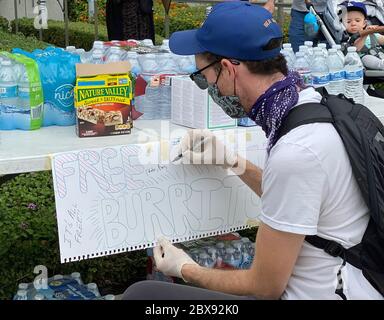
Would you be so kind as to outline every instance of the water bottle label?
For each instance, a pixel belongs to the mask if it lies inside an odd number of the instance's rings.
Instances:
[[[13,86],[0,87],[0,98],[12,98],[17,96],[17,85]]]
[[[312,83],[312,77],[310,73],[308,72],[302,72],[298,71],[303,80],[304,84],[307,85],[311,85]]]
[[[19,87],[19,89],[18,93],[19,97],[25,99],[29,99],[30,95],[30,91],[29,87]]]
[[[338,72],[330,73],[330,81],[340,81],[344,79],[344,71],[340,71]]]
[[[345,76],[347,80],[358,80],[363,78],[363,71],[361,68],[360,70],[354,71],[346,71],[346,72]]]
[[[63,84],[55,89],[54,94],[54,96],[56,104],[59,108],[60,109],[65,112],[69,112],[73,111],[74,105],[74,86],[71,84]]]
[[[322,76],[313,76],[312,81],[313,81],[313,85],[325,85],[329,83],[329,75],[326,75]]]

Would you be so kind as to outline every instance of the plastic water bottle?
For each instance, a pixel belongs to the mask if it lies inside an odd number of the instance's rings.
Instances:
[[[248,251],[243,251],[242,254],[242,262],[240,268],[243,269],[249,269],[252,263],[253,259],[253,255],[250,255]]]
[[[312,83],[315,88],[320,87],[327,87],[329,84],[329,69],[325,58],[321,51],[316,51],[315,54],[311,70],[312,79]]]
[[[88,55],[86,51],[84,49],[80,48],[78,49],[76,49],[75,53],[79,55],[80,57],[81,63],[87,63],[88,61]]]
[[[131,67],[131,72],[136,76],[141,73],[141,68],[137,58],[138,57],[138,53],[133,51],[128,51],[125,57],[125,61],[126,60],[130,63]]]
[[[188,74],[192,73],[197,70],[196,69],[195,60],[194,56],[186,56],[171,54],[169,57],[169,59],[176,61],[178,66],[177,73],[184,74]]]
[[[143,55],[138,55],[138,61],[140,65],[142,71],[142,75],[144,79],[148,82],[152,76],[159,73],[159,70],[157,60],[157,56],[154,54],[141,54]]]
[[[189,252],[190,257],[196,262],[199,263],[199,256],[201,252],[201,250],[197,248],[193,248],[195,249],[191,249]]]
[[[119,47],[112,47],[109,52],[107,56],[106,57],[106,61],[107,63],[112,62],[116,62],[121,61],[121,54],[122,56],[121,48]]]
[[[225,244],[222,242],[218,242],[216,245],[217,252],[218,256],[219,257],[223,258],[225,254]]]
[[[212,258],[206,253],[202,252],[204,253],[200,253],[199,258],[199,264],[204,267],[211,268],[213,268],[214,264],[214,262]]]
[[[242,263],[242,257],[241,244],[236,244],[233,246],[234,250],[233,256],[234,258],[234,262],[236,267],[239,268]]]
[[[103,41],[94,41],[93,46],[91,50],[92,54],[90,55],[92,55],[94,51],[101,51],[103,56],[103,58],[106,53],[106,48]]]
[[[249,252],[249,249],[251,245],[251,243],[250,239],[246,237],[242,237],[241,239],[243,247],[243,251],[245,251]]]
[[[15,107],[17,104],[17,99],[18,93],[17,76],[14,69],[14,65],[11,60],[5,59],[1,61],[0,76],[0,104],[11,107]]]
[[[289,55],[290,58],[289,58],[292,64],[292,69],[296,60],[296,57],[294,52],[290,43],[284,43],[283,46],[282,53],[285,55]],[[288,63],[288,60],[287,61]]]
[[[308,49],[307,50],[311,58],[313,55],[313,42],[311,41],[305,41],[304,44]]]
[[[239,260],[239,265],[240,265],[242,260],[242,256],[243,246],[242,241],[238,240],[236,241],[232,241],[232,245],[235,251],[234,252],[234,257]]]
[[[320,47],[322,51],[325,58],[327,58],[328,55],[327,46],[325,43],[319,43],[318,45],[319,49]]]
[[[23,65],[22,69],[22,73],[20,79],[19,77],[18,86],[18,106],[22,108],[23,109],[30,109],[30,83],[28,78],[28,74],[26,69]]]
[[[74,272],[72,273],[71,274],[71,278],[75,280],[75,282],[76,280],[78,284],[82,285],[83,283],[82,279],[81,281],[81,276],[79,272]]]
[[[353,99],[357,103],[364,103],[363,75],[363,65],[356,51],[356,47],[349,47],[348,52],[345,58],[345,62],[344,66],[345,72],[345,96]]]
[[[96,50],[94,51],[93,52],[91,58],[91,63],[96,64],[104,64],[103,58],[103,54],[100,50]]]
[[[144,39],[142,42],[142,43],[144,46],[153,47],[154,45],[152,39]]]
[[[300,45],[299,48],[299,52],[303,52],[304,54],[304,56],[307,61],[310,66],[312,62],[312,57],[309,52],[308,47],[305,45]]]
[[[135,105],[139,111],[145,113],[141,116],[141,120],[142,119],[150,120],[159,118],[159,100],[161,100],[161,90],[159,81],[159,77],[157,75],[161,72],[160,67],[158,59],[159,55],[153,54],[144,54],[138,56],[138,60],[141,68],[141,75],[147,83],[145,90],[145,95],[135,97]]]
[[[20,63],[16,62],[12,60],[11,62],[12,62],[13,67],[15,74],[17,80],[19,80],[22,75],[24,71],[24,65]]]
[[[165,83],[160,85],[159,88],[160,92],[159,93],[159,98],[158,102],[159,114],[158,118],[163,119],[170,119],[171,117],[171,92],[170,77],[165,75],[165,79],[169,79],[164,81],[166,82]]]
[[[162,45],[159,47],[163,50],[169,52],[171,52],[169,46],[169,39],[163,39],[162,41]]]
[[[100,297],[100,294],[98,289],[96,283],[88,283],[87,285],[87,289],[95,295],[95,297]]]
[[[342,51],[341,50],[341,45],[337,44],[331,47],[337,50],[337,52],[338,56],[342,62],[344,66],[344,64],[345,57]]]
[[[337,53],[337,49],[331,48],[333,49],[329,49],[329,55],[327,61],[328,66],[329,70],[329,84],[327,89],[330,94],[332,94],[336,95],[340,93],[344,93],[344,86],[345,82],[344,71],[344,66]]]
[[[75,53],[76,51],[76,47],[74,46],[67,46],[65,50],[66,51],[71,53]]]
[[[25,290],[27,291],[29,287],[29,284],[27,283],[19,283],[18,288],[18,290]]]
[[[251,257],[254,257],[255,253],[255,243],[251,243],[249,250],[249,255],[250,253]]]
[[[232,247],[228,247],[230,248],[226,248],[225,253],[223,259],[224,262],[229,265],[235,268],[238,268],[239,266],[239,260],[237,259],[235,259],[235,249]]]
[[[207,250],[208,255],[209,255],[214,262],[215,264],[218,257],[217,249],[214,247],[209,247]]]
[[[287,66],[289,70],[293,70],[294,66],[294,63],[292,59],[290,54],[289,54],[288,50],[283,48],[281,51],[281,54],[283,54],[287,63]]]
[[[33,300],[45,300],[45,296],[42,294],[38,293],[34,295]]]
[[[18,290],[14,298],[14,300],[28,300],[27,293],[27,291],[25,290]]]
[[[174,75],[178,74],[179,70],[179,68],[176,62],[176,59],[173,59],[173,55],[170,53],[160,53],[156,55],[157,57],[158,69],[157,73],[161,74]]]
[[[64,278],[64,276],[60,274],[55,275],[53,276],[53,280],[57,281],[65,279]]]
[[[305,85],[311,85],[312,83],[311,72],[310,65],[309,65],[307,60],[304,56],[304,52],[297,52],[296,55],[296,60],[294,65],[294,69],[299,73]]]

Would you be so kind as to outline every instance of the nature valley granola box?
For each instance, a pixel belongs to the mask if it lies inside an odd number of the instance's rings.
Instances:
[[[128,134],[131,133],[133,123],[131,115],[132,109],[131,101],[133,97],[132,82],[130,76],[130,64],[127,62],[114,62],[105,64],[76,64],[75,106],[77,115],[76,128],[78,137],[89,137]]]

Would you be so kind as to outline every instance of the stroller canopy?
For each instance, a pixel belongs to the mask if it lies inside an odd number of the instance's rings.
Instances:
[[[343,24],[343,14],[346,10],[345,1],[335,0],[327,1],[327,5],[326,9],[324,13],[324,22],[336,43],[341,43],[347,37],[347,33],[345,28]],[[365,4],[367,11],[367,16],[368,24],[373,25],[384,25],[384,4],[383,0],[377,0],[375,1],[372,0],[368,1],[357,1]]]

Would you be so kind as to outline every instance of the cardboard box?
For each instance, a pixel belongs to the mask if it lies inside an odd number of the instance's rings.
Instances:
[[[76,70],[75,105],[77,115],[76,128],[77,135],[80,137],[90,137],[114,135],[129,134],[133,126],[131,101],[133,97],[132,82],[130,76],[130,63],[125,61],[98,65],[92,64],[76,64]]]

